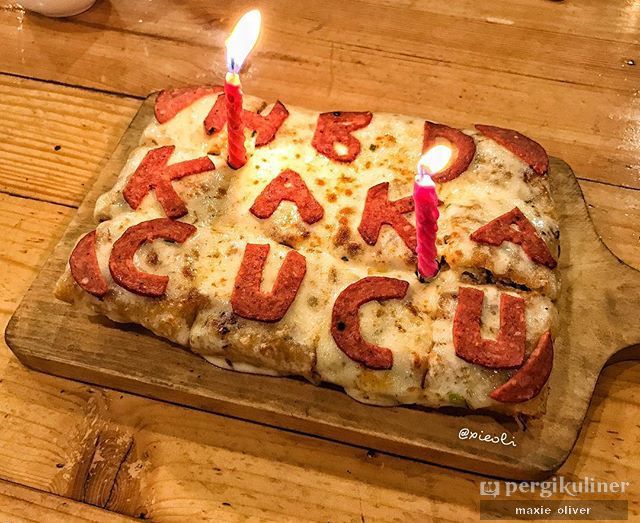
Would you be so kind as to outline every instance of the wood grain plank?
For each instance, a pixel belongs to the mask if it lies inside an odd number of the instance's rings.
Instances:
[[[245,79],[246,90],[269,99],[280,97],[291,103],[325,109],[332,107],[396,111],[465,126],[480,121],[517,128],[541,140],[552,155],[566,159],[583,178],[640,188],[637,88],[640,68],[629,64],[640,52],[633,30],[639,9],[618,0],[599,10],[594,0],[583,4],[522,1],[475,9],[467,1],[456,7],[429,7],[428,3],[355,2],[344,5],[336,0],[311,7],[287,0],[255,3],[265,11],[265,33]],[[161,0],[149,5],[133,2],[103,2],[81,16],[60,22],[13,10],[0,11],[0,35],[4,35],[7,48],[0,58],[0,70],[143,96],[168,85],[222,80],[222,42],[231,22],[246,5],[241,1],[220,5],[202,0],[177,5]],[[52,31],[57,31],[55,51],[37,44]],[[537,14],[534,24],[525,18],[533,9]]]
[[[385,521],[397,518],[407,521],[427,520],[454,521],[476,519],[480,477],[432,466],[179,407],[32,372],[19,365],[5,346],[0,348],[0,418],[0,477],[60,495],[78,497],[84,473],[77,460],[94,457],[95,435],[104,429],[132,437],[134,444],[124,463],[107,459],[110,466],[120,465],[108,508],[131,516],[144,516],[155,521],[202,519],[215,521],[254,518],[278,520]],[[640,366],[622,363],[607,369],[601,376],[583,433],[570,459],[560,472],[570,477],[590,477],[632,480],[640,475],[636,429],[629,421],[640,417]],[[0,272],[2,326],[36,274],[51,245],[56,242],[73,210],[0,194],[0,233],[11,240],[6,250],[13,270]],[[639,515],[640,494],[634,489],[629,498],[632,515]]]
[[[636,190],[608,186],[583,180],[581,186],[589,207],[590,213],[598,231],[606,245],[611,249],[614,254],[631,265],[640,269],[640,209],[640,193]]]
[[[61,521],[68,523],[94,522],[117,523],[130,522],[135,520],[124,516],[72,501],[66,498],[28,488],[0,480],[0,519],[5,523],[14,523],[52,521],[52,522]]]
[[[159,521],[203,517],[235,520],[252,516],[282,520],[295,517],[343,521],[402,516],[408,520],[461,520],[477,518],[478,478],[390,457],[301,437],[288,438],[263,428],[105,391],[107,409],[86,405],[98,390],[25,371],[0,348],[0,377],[13,384],[0,395],[9,402],[0,419],[12,421],[11,461],[0,460],[0,476],[12,474],[44,489],[66,493],[83,484],[80,471],[64,467],[65,480],[53,462],[56,456],[93,456],[91,446],[76,439],[76,431],[89,432],[92,426],[117,427],[136,438],[136,458],[118,479],[111,500],[121,511],[134,514],[137,508]],[[406,92],[389,94],[388,80],[377,76],[368,88],[365,77],[378,66],[375,53],[353,51],[354,42],[337,38],[332,51],[299,66],[291,61],[290,50],[305,40],[295,34],[274,42],[274,23],[248,76],[247,90],[266,96],[280,96],[297,103],[368,104],[380,109],[418,112],[466,126],[474,115],[508,125],[520,125],[524,110],[526,130],[546,144],[554,138],[554,153],[567,159],[583,176],[637,187],[639,183],[636,95],[623,78],[619,96],[603,96],[600,91],[570,85],[553,88],[553,83],[498,75],[496,86],[507,80],[522,92],[520,98],[509,95],[506,101],[516,107],[491,109],[502,90],[484,89],[461,110],[455,97],[475,92],[473,82],[487,83],[488,73],[473,76],[464,69],[447,74],[455,66],[418,63],[399,69],[410,85]],[[163,17],[153,9],[140,22],[130,14],[145,2],[102,2],[86,16],[98,13],[133,34],[130,41],[90,26],[65,28],[63,39],[59,23],[34,16],[20,24],[21,12],[1,11],[0,26],[4,47],[0,60],[15,72],[122,91],[118,84],[147,93],[148,87],[221,78],[205,72],[211,63],[220,64],[219,48],[209,51],[164,41],[163,46],[146,46],[149,36],[135,37],[136,25],[157,25],[203,40],[214,34],[171,22],[190,10],[196,20],[219,24],[217,39],[246,4],[230,2],[219,20],[207,18],[216,4],[172,5]],[[636,70],[626,64],[629,47],[612,45],[638,42],[638,9],[634,2],[588,0],[559,4],[529,0],[478,3],[472,0],[438,3],[387,0],[370,5],[394,5],[428,14],[427,27],[434,9],[453,17],[448,26],[463,33],[483,20],[501,30],[509,20],[517,27],[593,38],[594,62],[581,49],[580,56],[589,62],[585,70],[613,77],[593,80],[606,86],[620,79],[613,66],[633,75]],[[634,364],[617,364],[602,374],[583,434],[562,472],[570,477],[637,479],[637,424],[628,421],[638,419],[640,369]],[[8,255],[12,269],[0,275],[4,323],[44,259],[27,253],[42,253],[64,227],[66,209],[42,213],[17,198],[0,201],[22,218],[3,229],[4,237],[15,238],[16,255]],[[637,242],[637,199],[635,193],[582,183],[598,228],[614,251],[639,268]],[[344,22],[336,12],[318,10],[306,20],[299,18],[300,35],[317,27],[319,16],[326,26],[315,31],[331,39]],[[544,129],[539,114],[556,114],[564,123]],[[124,56],[145,69],[138,72],[116,64]],[[356,67],[356,80],[341,82],[340,70]],[[42,429],[40,422],[55,410],[54,427]],[[507,52],[513,44],[521,54],[524,44],[511,39],[499,49]],[[639,516],[637,492],[630,497],[631,515]],[[553,64],[553,51],[546,60],[534,49],[534,61]],[[35,233],[39,219],[55,230]],[[589,45],[581,39],[566,40],[567,47]],[[565,76],[576,68],[561,62],[558,66]],[[561,97],[549,110],[544,98]],[[58,451],[41,443],[54,437]],[[527,114],[521,103],[531,103],[537,110]],[[380,38],[381,46],[391,45],[386,31]],[[273,476],[273,463],[286,465],[274,469],[288,481]],[[55,33],[57,50],[46,47]],[[284,3],[276,3],[271,13],[281,13]],[[370,46],[371,35],[355,35]],[[136,503],[125,501],[130,492],[135,492]],[[270,79],[263,71],[274,63]],[[381,64],[393,69],[394,58]],[[303,55],[313,57],[313,45]],[[305,68],[292,75],[291,67]],[[108,50],[110,37],[116,51]],[[563,41],[554,37],[554,48]],[[257,442],[266,441],[266,452]],[[70,387],[72,400],[64,397]],[[481,34],[470,35],[479,43]],[[112,6],[105,16],[104,4]]]
[[[546,15],[557,22],[556,28],[533,23],[521,16],[533,7],[532,1],[523,3],[520,10],[515,6],[491,6],[487,9],[471,9],[468,3],[465,10],[451,6],[436,6],[428,2],[402,3],[354,0],[345,4],[337,0],[328,0],[316,6],[291,1],[257,2],[264,18],[263,41],[277,45],[273,52],[286,54],[291,51],[279,41],[290,36],[306,42],[331,43],[368,50],[374,57],[382,52],[392,55],[399,61],[411,58],[419,62],[440,62],[484,70],[491,73],[498,71],[621,90],[636,77],[636,71],[627,67],[626,60],[637,54],[638,44],[630,25],[625,32],[594,35],[593,25],[601,29],[614,24],[619,31],[620,2],[605,11],[595,9],[595,3],[574,8],[560,4],[535,5],[541,9],[537,21]],[[215,5],[205,0],[192,1],[178,8],[168,0],[158,0],[151,11],[146,4],[130,5],[122,16],[114,17],[112,5],[103,3],[73,19],[72,23],[105,30],[112,30],[219,48],[234,21],[245,7],[246,1]],[[160,17],[156,14],[170,11],[172,16]],[[595,19],[598,24],[586,25]]]
[[[328,0],[318,5],[306,5],[288,0],[275,2],[254,2],[251,6],[260,8],[263,14],[263,41],[276,46],[275,52],[287,52],[286,47],[278,48],[279,40],[288,35],[298,38],[303,45],[312,42],[336,43],[370,50],[373,55],[383,51],[397,56],[398,60],[411,59],[461,64],[465,67],[551,78],[555,80],[620,89],[638,73],[625,62],[637,53],[637,27],[633,23],[633,11],[624,19],[622,8],[628,5],[621,1],[610,2],[605,10],[594,0],[575,6],[527,1],[506,5],[489,4],[483,9],[467,2],[437,7],[430,2],[401,2],[354,0],[346,4],[337,0]],[[98,3],[93,9],[73,18],[60,21],[41,20],[42,25],[47,23],[80,26],[157,38],[219,49],[233,23],[247,7],[243,0],[214,5],[204,0],[195,0],[177,5],[169,0],[156,0],[152,7],[143,3]],[[539,16],[531,17],[530,11],[536,7]]]
[[[70,206],[77,206],[86,191],[86,186],[105,162],[140,104],[137,100],[17,78],[0,74],[0,126],[2,133],[0,144],[0,191],[27,196]]]

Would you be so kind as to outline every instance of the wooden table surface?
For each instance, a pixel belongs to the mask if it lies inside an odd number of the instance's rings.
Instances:
[[[510,0],[433,2],[410,0],[229,1],[99,0],[92,11],[61,21],[27,13],[6,2],[0,11],[0,233],[4,241],[0,279],[0,314],[3,327],[76,209],[88,185],[108,157],[146,94],[162,87],[222,80],[224,34],[247,7],[261,7],[264,23],[263,35],[244,80],[246,92],[313,108],[399,111],[460,126],[481,122],[517,128],[542,142],[550,154],[565,159],[578,175],[597,228],[611,250],[631,266],[640,267],[640,0]],[[481,477],[81,384],[27,371],[4,345],[0,350],[0,521],[119,521],[134,517],[164,521],[225,520],[412,521],[477,519]],[[631,481],[629,515],[640,517],[640,365],[626,361],[608,367],[601,376],[580,440],[560,473],[569,478]]]

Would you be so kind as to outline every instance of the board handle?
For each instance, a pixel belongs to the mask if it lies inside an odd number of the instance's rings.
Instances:
[[[594,335],[601,340],[606,340],[605,359],[603,366],[607,366],[619,362],[633,360],[640,360],[640,272],[626,264],[615,256],[602,241],[603,246],[607,249],[609,256],[615,260],[614,264],[609,263],[604,267],[593,272],[594,276],[603,280],[599,285],[600,289],[600,303],[595,307],[602,316],[601,321],[593,325]]]

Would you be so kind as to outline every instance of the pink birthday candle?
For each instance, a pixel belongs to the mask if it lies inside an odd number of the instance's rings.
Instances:
[[[244,14],[238,22],[226,42],[226,58],[228,71],[225,79],[224,90],[226,103],[228,141],[228,156],[227,163],[232,169],[237,169],[245,165],[247,160],[246,156],[243,114],[243,98],[239,73],[245,60],[253,48],[259,36],[261,21],[261,15],[257,9]]]
[[[436,145],[424,153],[418,164],[418,172],[414,184],[414,199],[416,223],[418,272],[423,278],[428,279],[435,277],[439,270],[436,243],[439,213],[438,208],[438,200],[435,184],[432,180],[432,176],[446,167],[452,155],[451,149],[445,145]]]

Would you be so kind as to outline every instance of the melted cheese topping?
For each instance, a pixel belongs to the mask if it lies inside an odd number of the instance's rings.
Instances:
[[[165,337],[189,347],[215,365],[244,372],[302,375],[315,382],[324,381],[342,386],[348,394],[361,401],[384,405],[414,402],[429,406],[466,405],[475,408],[492,406],[487,394],[508,378],[509,372],[497,372],[471,365],[456,357],[452,344],[452,321],[461,274],[481,275],[488,270],[498,279],[507,279],[556,296],[558,287],[557,273],[531,263],[519,246],[506,243],[497,248],[476,244],[467,238],[471,232],[517,205],[531,221],[555,253],[558,227],[545,178],[532,178],[530,169],[505,149],[471,131],[478,151],[468,171],[452,182],[437,185],[442,202],[438,247],[452,270],[442,272],[431,284],[417,283],[414,256],[391,227],[383,226],[376,246],[366,245],[357,231],[368,189],[382,182],[390,182],[389,196],[392,201],[412,194],[413,180],[422,145],[423,119],[376,113],[369,126],[352,134],[361,142],[361,152],[351,164],[337,163],[317,153],[311,144],[319,114],[288,106],[290,114],[270,144],[256,149],[249,129],[246,133],[248,163],[236,172],[226,165],[226,129],[207,137],[202,124],[217,95],[202,98],[165,124],[153,123],[144,131],[140,146],[131,155],[113,188],[97,200],[95,215],[98,221],[97,250],[99,265],[112,290],[101,301],[78,289],[68,271],[58,283],[57,296],[86,306],[117,321],[136,322]],[[107,264],[113,243],[131,225],[165,215],[152,190],[134,212],[121,195],[125,185],[148,151],[163,144],[177,146],[169,164],[209,155],[217,169],[172,182],[190,212],[180,220],[194,224],[199,230],[181,246],[159,240],[141,247],[134,261],[141,270],[170,276],[166,296],[160,300],[137,296],[112,283]],[[282,321],[270,324],[240,318],[231,311],[230,299],[235,279],[247,242],[271,245],[261,289],[270,290],[286,254],[293,247],[306,257],[307,272],[295,300]],[[411,282],[405,299],[366,303],[359,312],[363,338],[393,351],[394,365],[390,371],[372,371],[349,359],[335,344],[330,332],[331,310],[338,294],[350,284],[368,275],[383,275]],[[295,205],[284,201],[269,219],[259,220],[248,211],[265,186],[286,168],[298,172],[324,210],[324,218],[311,226],[303,222]],[[535,337],[553,324],[555,311],[550,300],[537,293],[512,292],[527,299],[527,351],[531,350]],[[496,329],[496,305],[500,291],[494,285],[484,285],[487,303],[483,317],[484,333],[489,337]],[[260,99],[245,97],[245,108],[270,111]]]

